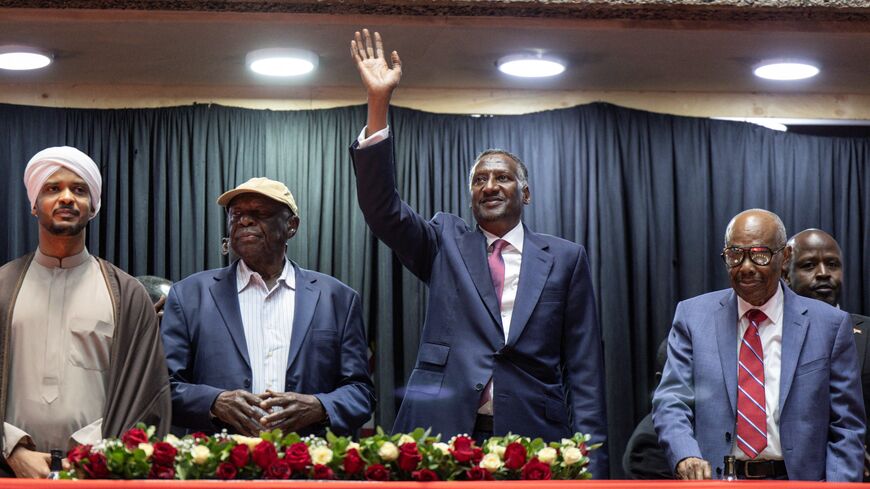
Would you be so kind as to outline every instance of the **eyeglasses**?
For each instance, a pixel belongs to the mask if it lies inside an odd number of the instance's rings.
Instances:
[[[721,254],[723,260],[730,269],[741,265],[748,254],[750,260],[755,264],[759,266],[765,266],[769,265],[774,255],[782,251],[786,247],[785,245],[773,251],[769,247],[763,246],[757,246],[741,248],[741,247],[726,247]]]

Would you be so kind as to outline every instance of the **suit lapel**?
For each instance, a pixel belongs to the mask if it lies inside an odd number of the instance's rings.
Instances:
[[[864,373],[865,365],[866,340],[862,337],[867,334],[866,327],[863,323],[863,321],[859,315],[850,315],[853,322],[853,335],[862,336],[856,340],[856,345],[858,357],[860,365],[860,371]]]
[[[235,345],[248,367],[251,368],[245,337],[239,303],[236,279],[238,260],[232,265],[224,269],[214,278],[215,282],[209,289],[216,306]]]
[[[737,300],[736,295],[733,291],[720,302],[721,308],[713,312],[714,321],[717,337],[717,343],[723,376],[732,411],[736,417],[737,377],[737,361],[738,351],[737,338],[738,334],[737,321]]]
[[[486,256],[486,239],[481,230],[477,229],[460,235],[456,239],[457,245],[466,267],[482,301],[495,323],[501,328],[500,307],[495,292]]]
[[[799,304],[795,293],[783,284],[782,288],[784,293],[783,304],[783,317],[782,340],[780,389],[779,408],[781,413],[789,393],[808,327],[808,319],[805,315],[806,308]]]
[[[294,263],[294,268],[296,275],[296,283],[294,317],[293,321],[291,341],[287,365],[289,369],[292,365],[300,350],[308,330],[312,322],[316,308],[320,295],[320,290],[314,286],[316,279],[308,274],[300,267]]]
[[[516,297],[511,319],[508,344],[513,345],[521,335],[539,299],[551,270],[554,260],[551,254],[547,251],[548,245],[526,228],[524,228],[524,239],[519,281]]]

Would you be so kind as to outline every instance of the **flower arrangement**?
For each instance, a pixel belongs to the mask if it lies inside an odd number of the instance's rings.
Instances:
[[[328,432],[325,438],[313,436],[301,437],[297,433],[282,434],[280,430],[261,433],[260,438],[222,433],[209,436],[199,432],[180,438],[168,434],[162,441],[155,438],[153,428],[140,425],[125,433],[120,439],[106,439],[94,445],[80,445],[67,453],[71,468],[61,476],[68,479],[175,479],[184,480],[207,479],[299,479],[387,481],[393,480],[435,481],[446,480],[507,480],[590,479],[588,453],[601,445],[587,445],[590,436],[577,433],[572,438],[550,443],[513,434],[488,439],[481,447],[466,435],[456,436],[445,442],[420,428],[410,433],[389,435],[379,428],[374,436],[363,438],[357,441]]]

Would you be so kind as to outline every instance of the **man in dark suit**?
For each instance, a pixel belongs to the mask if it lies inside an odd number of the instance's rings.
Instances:
[[[863,458],[864,414],[859,382],[853,374],[857,363],[850,316],[829,305],[797,295],[780,281],[783,264],[791,258],[784,227],[777,215],[757,208],[736,215],[727,227],[722,255],[730,277],[732,288],[706,294],[678,303],[669,339],[668,357],[662,380],[654,396],[653,418],[660,442],[678,476],[685,479],[711,479],[711,462],[720,474],[725,455],[736,456],[738,476],[754,478],[843,481],[861,481]]]
[[[305,433],[321,432],[327,427],[340,434],[351,434],[369,418],[374,407],[373,385],[367,370],[367,350],[359,297],[355,291],[330,276],[306,270],[285,258],[287,240],[294,236],[299,224],[297,205],[284,184],[264,178],[255,178],[222,195],[217,202],[226,207],[231,249],[240,259],[225,268],[197,273],[175,284],[170,290],[161,327],[171,379],[174,424],[187,429],[214,432],[223,428],[246,435],[257,435],[262,430],[280,429]]]
[[[818,229],[807,229],[796,234],[788,241],[792,249],[792,258],[785,266],[783,272],[784,279],[795,292],[803,296],[823,301],[835,307],[839,307],[843,274],[842,250],[836,240],[826,232]],[[859,364],[865,409],[870,407],[870,356],[868,345],[870,341],[870,318],[852,313],[853,330]],[[869,441],[865,435],[865,445]],[[868,470],[865,465],[865,478]]]
[[[556,237],[535,233],[522,224],[523,207],[532,201],[526,168],[518,157],[500,149],[483,152],[470,172],[471,206],[478,226],[470,227],[456,215],[440,213],[427,222],[402,201],[396,192],[392,144],[387,123],[388,103],[402,73],[398,53],[392,52],[393,68],[387,65],[378,33],[373,41],[365,30],[365,42],[358,31],[351,50],[368,93],[368,123],[360,140],[350,150],[354,161],[360,207],[373,233],[393,250],[405,266],[429,286],[429,302],[416,364],[411,374],[394,429],[403,432],[423,425],[446,437],[461,433],[472,433],[477,439],[512,432],[552,441],[580,432],[591,434],[593,443],[604,442],[606,425],[601,340],[585,250],[581,246]],[[606,448],[594,452],[591,468],[594,477],[607,477]]]

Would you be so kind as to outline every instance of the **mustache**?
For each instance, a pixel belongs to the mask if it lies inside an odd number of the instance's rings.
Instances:
[[[51,213],[54,215],[62,211],[68,211],[72,212],[75,216],[81,215],[79,210],[72,206],[66,205],[61,205]]]

